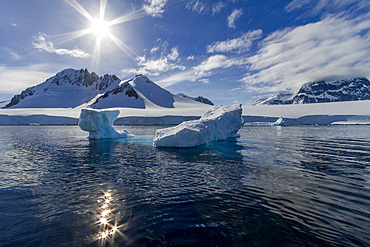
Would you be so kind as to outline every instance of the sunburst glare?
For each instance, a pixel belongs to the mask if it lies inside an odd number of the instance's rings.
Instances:
[[[92,32],[98,36],[102,37],[100,38],[107,36],[109,32],[109,26],[108,22],[107,22],[103,19],[99,18],[92,21],[91,28],[91,32]]]
[[[130,56],[136,56],[135,52],[131,49],[115,35],[110,31],[110,27],[116,25],[124,23],[141,18],[145,17],[144,11],[141,9],[119,17],[109,21],[105,20],[106,14],[107,0],[100,0],[100,8],[99,15],[96,19],[75,0],[64,0],[76,10],[90,22],[90,28],[85,29],[69,33],[68,37],[60,43],[66,42],[89,34],[95,34],[96,38],[94,51],[93,58],[93,63],[99,63],[99,61],[101,50],[101,44],[104,38],[110,39],[117,47]]]

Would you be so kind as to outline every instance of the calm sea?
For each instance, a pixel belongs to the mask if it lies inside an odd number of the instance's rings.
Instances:
[[[370,126],[341,126],[243,127],[240,131],[241,137],[235,140],[222,141],[191,149],[157,149],[152,146],[152,139],[157,126],[129,126],[123,127],[138,136],[133,138],[89,141],[86,134],[76,126],[1,126],[0,131],[0,246],[370,246]]]

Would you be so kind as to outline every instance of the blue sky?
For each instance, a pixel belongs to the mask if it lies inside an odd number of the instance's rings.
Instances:
[[[217,104],[248,103],[266,95],[283,90],[296,90],[305,82],[323,79],[328,80],[357,77],[370,77],[370,2],[366,0],[224,0],[217,1],[193,0],[188,1],[172,0],[32,0],[0,0],[0,101],[9,99],[26,88],[38,84],[66,68],[86,68],[99,74],[114,74],[123,80],[132,78],[139,73],[146,75],[154,82],[174,93],[184,93],[194,97],[200,95],[207,97]],[[102,19],[100,32],[90,29],[97,19]]]

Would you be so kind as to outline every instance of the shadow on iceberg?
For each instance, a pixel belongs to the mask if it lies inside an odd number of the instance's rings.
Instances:
[[[135,136],[126,130],[118,131],[113,127],[113,123],[118,116],[120,112],[119,110],[106,110],[86,109],[82,109],[80,115],[78,124],[81,129],[89,132],[89,139],[117,138],[123,138],[130,137]]]

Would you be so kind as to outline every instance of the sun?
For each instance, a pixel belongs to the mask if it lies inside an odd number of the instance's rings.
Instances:
[[[91,32],[95,34],[97,37],[102,38],[109,35],[109,27],[110,25],[104,19],[100,18],[92,20],[90,30],[91,28]]]
[[[116,25],[129,22],[137,19],[146,17],[145,11],[141,9],[119,17],[115,19],[108,21],[105,20],[106,8],[108,4],[108,0],[100,0],[99,16],[94,18],[91,14],[86,11],[76,0],[63,0],[76,10],[84,17],[88,20],[89,26],[88,28],[66,34],[68,36],[65,41],[69,41],[89,34],[95,34],[96,38],[95,44],[95,48],[93,58],[93,64],[97,64],[99,62],[99,58],[101,49],[101,45],[104,39],[107,38],[115,44],[119,48],[128,55],[137,57],[137,54],[135,52],[111,32],[110,27]]]

